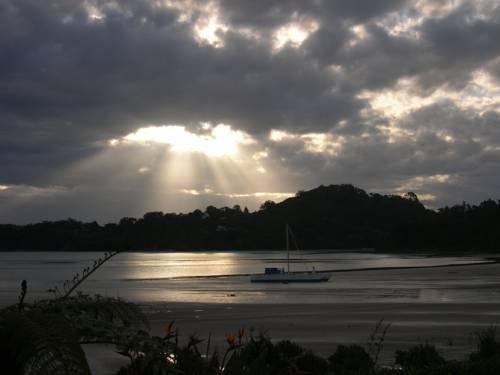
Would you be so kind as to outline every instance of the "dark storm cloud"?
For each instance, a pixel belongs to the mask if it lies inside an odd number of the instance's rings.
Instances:
[[[19,115],[27,124],[13,128],[30,130],[34,119],[46,119],[57,124],[60,133],[78,131],[83,141],[115,135],[129,131],[139,123],[171,121],[189,123],[205,119],[229,122],[252,131],[267,130],[272,127],[332,128],[340,119],[353,117],[365,104],[354,96],[355,90],[386,86],[401,76],[420,72],[436,61],[422,62],[415,56],[422,55],[421,45],[390,36],[379,28],[369,24],[370,41],[337,54],[338,46],[344,46],[350,34],[341,26],[340,17],[365,20],[397,7],[403,2],[370,2],[369,6],[354,2],[328,2],[322,5],[283,3],[264,5],[251,2],[252,11],[242,6],[242,14],[279,13],[282,8],[312,13],[316,7],[337,15],[330,25],[325,22],[305,47],[330,56],[329,63],[339,63],[347,74],[334,76],[310,62],[299,50],[287,49],[273,55],[265,43],[254,42],[229,31],[226,36],[226,47],[218,50],[200,45],[193,40],[189,23],[179,25],[175,11],[167,9],[152,9],[147,2],[135,1],[121,2],[122,10],[106,9],[104,21],[91,23],[81,8],[51,2],[52,6],[38,2],[21,1],[4,7],[3,18],[17,26],[2,39],[6,59],[2,60],[2,82],[7,89],[1,92],[2,113]],[[431,24],[428,32],[436,50],[451,43],[445,39],[448,31],[435,30]],[[471,34],[477,27],[488,38],[496,29],[472,25]],[[235,3],[229,6],[228,13],[234,14]]]
[[[413,30],[414,35],[410,36],[403,33],[399,35],[391,35],[388,29],[379,24],[383,19],[371,20],[364,24],[367,38],[352,46],[346,43],[353,31],[346,30],[345,20],[333,19],[331,23],[326,23],[306,42],[305,47],[313,58],[326,65],[333,64],[343,67],[345,76],[341,77],[344,87],[352,87],[357,90],[366,89],[378,89],[392,85],[400,78],[406,76],[415,76],[424,89],[433,89],[445,84],[459,89],[468,82],[473,71],[500,55],[500,45],[496,42],[500,31],[500,7],[497,6],[487,14],[479,14],[473,2],[466,2],[448,14],[434,18],[427,18]],[[404,22],[419,14],[415,8],[401,17]],[[495,71],[495,64],[491,69]]]
[[[488,69],[489,73],[493,75],[497,80],[497,82],[500,82],[500,59],[497,59],[493,61],[488,65]]]
[[[420,194],[431,194],[436,196],[436,201],[430,204],[435,207],[459,202],[465,198],[476,202],[488,196],[497,197],[496,193],[500,187],[500,176],[497,171],[500,164],[500,118],[498,113],[492,112],[477,114],[468,110],[462,110],[447,102],[428,106],[416,111],[403,122],[402,127],[415,135],[411,137],[404,137],[389,145],[384,138],[376,135],[363,139],[356,139],[347,143],[343,152],[326,166],[323,175],[331,175],[333,179],[356,182],[361,186],[377,190],[384,186],[389,192],[407,184],[407,190],[413,190]],[[446,176],[441,180],[435,176]]]
[[[4,3],[0,22],[14,24],[13,29],[0,35],[3,52],[0,81],[4,88],[0,93],[2,116],[18,116],[18,123],[12,126],[10,132],[36,134],[37,122],[45,121],[54,124],[55,129],[46,128],[52,137],[64,138],[65,134],[77,132],[83,142],[122,134],[142,123],[174,122],[189,123],[201,120],[226,121],[250,130],[268,129],[272,126],[303,126],[325,128],[333,126],[339,119],[355,115],[363,103],[350,94],[330,90],[334,83],[323,70],[308,63],[300,52],[288,49],[274,55],[266,43],[258,43],[228,31],[225,48],[219,50],[198,44],[192,37],[191,24],[176,22],[177,14],[170,9],[153,10],[147,2],[135,1],[119,2],[121,9],[104,9],[105,19],[91,23],[81,7],[55,2],[17,1]]]
[[[428,19],[421,27],[422,36],[428,49],[435,57],[429,59],[429,63],[422,72],[422,81],[427,87],[445,83],[454,86],[460,87],[466,82],[473,70],[499,55],[500,47],[497,41],[500,30],[500,7],[497,7],[487,15],[476,15],[473,3],[466,3],[445,17],[437,19]]]
[[[497,112],[489,111],[482,114],[469,110],[459,108],[454,104],[446,101],[441,103],[431,105],[414,112],[407,118],[401,122],[401,126],[419,133],[440,133],[451,136],[454,140],[461,141],[472,141],[480,143],[484,148],[500,146],[500,114]]]
[[[494,108],[461,110],[451,99],[418,109],[392,125],[414,133],[413,137],[401,137],[392,142],[378,127],[395,121],[370,109],[370,103],[360,93],[392,88],[402,77],[412,77],[421,95],[431,94],[436,88],[461,89],[470,83],[474,72],[481,68],[500,78],[500,43],[500,7],[493,2],[486,12],[482,2],[463,2],[451,10],[426,14],[418,7],[447,5],[443,2],[323,0],[319,1],[221,1],[214,4],[228,29],[217,33],[224,46],[218,49],[195,37],[193,28],[207,16],[203,1],[184,2],[189,9],[161,7],[145,0],[101,1],[53,0],[0,0],[0,185],[26,186],[29,191],[29,186],[62,186],[67,202],[57,207],[60,213],[78,209],[73,200],[90,201],[93,193],[110,198],[110,212],[119,212],[119,199],[112,198],[113,184],[105,178],[126,166],[102,163],[93,174],[71,175],[71,166],[110,150],[106,142],[149,124],[181,124],[196,132],[200,121],[223,122],[250,133],[270,153],[268,164],[289,173],[290,191],[336,182],[356,183],[362,187],[396,189],[416,177],[427,179],[428,192],[466,200],[466,189],[484,181],[482,194],[476,187],[471,197],[490,196],[499,183],[491,175],[498,165],[499,115]],[[344,139],[339,153],[310,153],[301,141],[274,143],[267,139],[270,129],[280,129],[295,134],[325,132]],[[276,50],[272,34],[289,23],[302,24],[315,23],[310,34],[298,49],[289,43]],[[110,158],[127,160],[134,172],[148,161],[116,151]],[[119,182],[123,185],[132,184],[139,192],[148,185],[145,176],[135,174]],[[394,22],[410,23],[420,18],[408,33],[394,33]],[[445,183],[432,181],[433,175],[452,175]],[[88,15],[95,4],[94,20]]]
[[[359,0],[324,0],[312,1],[290,0],[264,0],[246,1],[222,0],[221,3],[223,9],[230,22],[237,25],[241,25],[253,27],[266,28],[279,26],[287,22],[294,16],[306,15],[315,17],[327,23],[333,21],[339,22],[341,20],[352,22],[363,22],[386,12],[396,10],[409,1],[403,0],[373,0],[369,1]]]
[[[44,2],[23,0],[19,1],[3,1],[0,16],[4,31],[0,36],[2,55],[0,62],[0,115],[3,149],[19,146],[19,154],[25,154],[27,145],[33,144],[33,151],[20,158],[50,168],[58,167],[60,161],[45,157],[30,160],[29,155],[46,146],[48,154],[64,143],[63,149],[74,146],[73,158],[61,153],[61,160],[69,161],[77,159],[82,145],[121,136],[144,124],[155,123],[176,123],[189,124],[204,120],[229,123],[253,133],[266,132],[272,127],[327,129],[343,118],[354,117],[364,103],[350,94],[331,90],[334,81],[323,70],[308,63],[300,52],[287,48],[274,55],[267,44],[246,39],[235,33],[227,32],[224,49],[217,49],[197,43],[192,36],[191,23],[177,23],[178,14],[172,9],[154,9],[145,1],[121,1],[118,9],[111,7],[102,9],[105,19],[92,22],[79,2]],[[39,174],[24,166],[22,160],[3,179],[19,182],[24,173],[27,182]]]

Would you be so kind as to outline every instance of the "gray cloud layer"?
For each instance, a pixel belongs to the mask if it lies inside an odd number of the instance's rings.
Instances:
[[[208,7],[204,1],[157,2],[142,0],[103,1],[51,0],[0,0],[0,188],[0,222],[20,222],[67,216],[108,220],[152,209],[184,211],[206,203],[232,204],[242,200],[213,194],[218,170],[196,167],[197,180],[184,189],[212,187],[207,195],[187,196],[169,190],[158,193],[154,204],[146,198],[165,158],[165,147],[142,148],[133,146],[110,150],[107,141],[120,138],[148,124],[179,124],[194,132],[199,132],[199,122],[226,123],[251,135],[256,142],[251,151],[266,150],[267,182],[246,176],[255,191],[293,191],[331,183],[353,183],[373,191],[400,192],[407,188],[429,197],[431,205],[498,197],[500,156],[500,92],[497,88],[500,77],[500,8],[495,1],[327,1],[215,1]],[[412,83],[402,91],[411,96],[412,103],[421,102],[398,116],[374,107],[374,100],[381,92],[396,92],[396,106],[407,107],[398,88],[403,79]],[[304,41],[275,47],[276,32],[287,25],[309,28]],[[341,144],[335,152],[311,148],[301,134],[323,134]],[[212,18],[225,25],[213,34],[222,44],[217,48],[195,32]],[[269,132],[275,128],[296,136],[277,142],[269,140]],[[237,180],[226,165],[225,173]],[[477,82],[479,72],[488,78]],[[134,196],[133,209],[127,203]],[[256,206],[257,198],[247,203]]]

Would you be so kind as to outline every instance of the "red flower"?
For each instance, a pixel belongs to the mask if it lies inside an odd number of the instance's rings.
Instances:
[[[173,327],[174,321],[169,322],[171,323],[165,325],[164,330],[167,335],[171,334],[173,330]]]
[[[235,335],[233,334],[225,334],[226,340],[227,342],[229,347],[232,348],[235,346]]]

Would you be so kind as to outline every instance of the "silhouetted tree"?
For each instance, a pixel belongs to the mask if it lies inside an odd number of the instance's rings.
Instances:
[[[363,190],[351,185],[331,185],[300,192],[295,196],[278,203],[269,200],[263,203],[258,211],[250,212],[246,206],[242,211],[240,205],[218,208],[209,205],[204,212],[198,210],[185,214],[149,212],[139,219],[126,217],[115,223],[100,225],[96,222],[85,223],[72,219],[24,225],[0,224],[0,250],[94,250],[117,249],[125,250],[166,249],[185,249],[196,250],[219,249],[280,249],[284,248],[283,229],[286,223],[291,225],[300,246],[305,249],[326,248],[374,248],[388,250],[406,250],[425,249],[498,251],[500,247],[500,202],[489,199],[476,206],[465,203],[449,207],[443,207],[436,211],[427,209],[420,203],[416,194],[409,191],[404,197],[394,195],[368,194]]]

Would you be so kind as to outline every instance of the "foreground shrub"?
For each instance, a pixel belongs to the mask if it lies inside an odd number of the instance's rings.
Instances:
[[[500,357],[492,357],[494,358],[480,360],[450,361],[443,365],[437,367],[416,369],[407,369],[401,370],[387,369],[383,369],[376,372],[377,375],[496,375],[500,374]]]
[[[395,355],[396,357],[396,363],[400,365],[405,369],[421,369],[425,368],[438,367],[444,365],[446,361],[444,359],[438,352],[434,346],[426,343],[427,344],[414,346],[405,351],[397,350]]]
[[[324,359],[313,354],[311,350],[307,351],[295,361],[295,364],[300,373],[319,375],[326,375],[328,372],[328,362]]]
[[[293,359],[299,357],[305,350],[299,345],[288,340],[284,340],[275,344],[274,347],[277,354],[281,359],[288,360]]]
[[[351,345],[347,346],[343,345],[339,345],[334,354],[329,357],[328,360],[330,364],[330,368],[333,370],[334,374],[348,374],[367,373],[374,369],[374,362],[370,355],[366,352],[364,348],[358,345]]]
[[[239,347],[234,350],[224,369],[224,374],[233,375],[282,375],[297,374],[328,375],[328,364],[326,360],[320,357],[315,355],[310,351],[306,351],[298,345],[287,340],[273,344],[267,337],[261,336],[256,338],[251,338]]]
[[[451,362],[447,364],[440,369],[437,369],[432,372],[428,372],[429,375],[453,374],[454,375],[496,375],[500,374],[500,357],[495,357],[493,358],[477,360],[471,360],[456,362]]]
[[[276,375],[287,375],[296,373],[297,367],[295,361],[304,353],[304,349],[299,345],[288,340],[284,340],[275,344],[272,352],[273,354],[272,365],[271,370],[271,374]]]
[[[272,367],[276,359],[273,354],[273,345],[269,339],[261,335],[257,338],[251,337],[247,343],[241,346],[234,346],[226,366],[223,358],[222,365],[224,368],[223,374],[234,375],[258,374],[263,375],[272,374]]]
[[[18,312],[0,310],[0,362],[2,366],[1,373],[13,375],[17,374],[30,375],[50,375],[61,374],[90,375],[90,371],[83,351],[78,342],[78,335],[69,322],[58,314],[42,313],[36,311]]]
[[[471,359],[475,360],[480,359],[485,359],[497,356],[500,356],[500,343],[496,339],[496,327],[493,326],[488,328],[477,333],[478,341],[478,352],[471,354]]]

